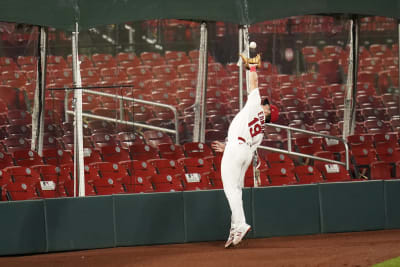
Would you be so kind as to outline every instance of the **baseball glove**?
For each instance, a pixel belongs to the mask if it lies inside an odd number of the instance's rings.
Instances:
[[[248,58],[242,54],[240,54],[240,55],[242,59],[243,63],[248,70],[250,69],[250,65],[254,65],[258,68],[262,67],[261,66],[261,58],[260,54],[257,54],[257,56],[252,58]]]

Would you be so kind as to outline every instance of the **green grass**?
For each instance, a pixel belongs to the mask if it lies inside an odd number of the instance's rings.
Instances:
[[[396,267],[400,266],[400,257],[392,259],[391,259],[378,264],[371,266],[374,267]]]

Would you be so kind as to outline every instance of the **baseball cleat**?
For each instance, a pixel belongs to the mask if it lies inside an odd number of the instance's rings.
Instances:
[[[232,244],[235,236],[235,230],[232,228],[230,231],[230,233],[228,239],[225,244],[225,248],[229,248]]]
[[[239,244],[246,235],[251,229],[251,226],[246,224],[240,229],[241,230],[236,231],[233,241],[233,245],[235,246]]]

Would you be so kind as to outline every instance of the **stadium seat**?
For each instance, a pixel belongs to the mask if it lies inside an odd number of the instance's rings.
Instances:
[[[186,157],[183,151],[182,146],[174,144],[168,143],[160,143],[159,145],[158,143],[158,148],[160,155],[161,158],[168,159],[178,160],[178,159]]]
[[[5,168],[8,167],[14,166],[14,161],[12,155],[8,153],[0,151],[0,170]]]
[[[345,168],[343,165],[328,163],[324,162],[324,163],[316,165],[316,167],[322,174],[327,182],[351,181],[352,179],[349,173]]]
[[[374,145],[373,141],[373,137],[372,135],[364,134],[354,134],[347,137],[347,141],[349,145],[351,148],[356,147],[363,147],[367,148],[375,146]]]
[[[44,198],[50,198],[67,197],[67,194],[65,190],[64,184],[60,184],[52,183],[52,181],[43,181],[41,182],[36,184],[35,189],[37,192],[39,197]]]
[[[119,179],[127,175],[128,175],[126,169],[119,164],[118,163],[106,162],[97,162],[89,164],[90,170],[91,168],[90,172],[92,172],[92,170],[96,170],[99,174],[101,178],[107,178],[111,177],[112,178]]]
[[[121,183],[122,183],[127,193],[147,193],[154,192],[154,189],[150,182],[150,181],[145,178],[138,176],[126,176],[121,179]]]
[[[110,145],[112,146],[104,146],[100,148],[100,150],[102,157],[105,162],[110,162],[117,163],[123,161],[127,161],[131,160],[130,155],[128,150],[118,146],[114,146]]]
[[[6,139],[0,140],[0,142],[2,142],[4,147],[6,148],[8,153],[12,153],[16,151],[21,150],[30,149],[30,144],[28,140],[23,136],[19,135],[13,135],[15,136],[4,138]]]
[[[5,194],[8,200],[12,201],[23,200],[35,199],[39,199],[39,197],[37,194],[33,185],[28,183],[22,182],[13,182],[15,183],[10,183],[4,186],[3,190],[5,191]]]
[[[400,152],[399,148],[394,146],[389,146],[381,145],[376,147],[377,158],[381,161],[394,164],[399,161],[400,161]]]
[[[146,144],[134,144],[128,147],[131,155],[131,158],[134,160],[146,160],[159,158],[159,154],[158,150]]]
[[[183,144],[183,150],[187,157],[199,158],[203,158],[211,156],[212,158],[213,154],[213,153],[211,149],[208,145],[202,143],[196,142],[188,142]]]
[[[39,165],[43,164],[43,161],[41,157],[34,151],[29,150],[31,149],[26,149],[22,150],[18,150],[13,152],[12,155],[14,159],[16,165],[21,166],[29,167],[33,165]]]
[[[277,164],[273,164],[266,172],[267,175],[269,179],[271,187],[272,186],[290,185],[298,183],[297,182],[297,180],[292,170],[294,169],[288,169],[286,164],[282,163],[278,164],[277,162]]]
[[[157,173],[162,174],[168,174],[173,176],[177,176],[178,175],[180,180],[182,180],[185,173],[185,170],[181,164],[180,164],[176,161],[172,159],[154,159],[148,161],[150,164],[156,168]]]
[[[381,133],[373,134],[372,137],[376,148],[377,147],[388,147],[399,148],[399,143],[397,133],[393,133],[387,132],[385,133]]]
[[[386,162],[380,161],[374,161],[370,163],[371,172],[370,179],[373,180],[387,180],[395,177],[395,167],[394,165]],[[399,176],[399,174],[396,174],[396,176],[400,177]]]
[[[35,171],[27,167],[17,166],[13,166],[5,168],[4,167],[3,171],[9,174],[14,182],[21,182],[25,183],[29,185],[32,185],[41,180],[40,175]]]
[[[210,174],[214,171],[212,166],[210,162],[204,159],[200,158],[185,158],[178,161],[184,168],[186,172],[183,177],[184,185],[185,190],[191,190],[208,189],[211,185],[209,178]]]
[[[108,133],[94,133],[93,135],[92,133],[91,139],[93,143],[95,148],[100,149],[105,146],[116,146],[118,145],[116,140],[114,136]]]
[[[144,131],[143,136],[146,144],[147,144],[153,147],[153,148],[157,148],[159,144],[164,143],[174,144],[170,136],[162,132],[153,130],[146,130],[148,131]]]
[[[0,188],[9,183],[12,183],[13,182],[10,175],[6,172],[0,169]]]
[[[119,182],[118,182],[116,178],[106,176],[102,178],[94,181],[93,184],[94,189],[97,195],[105,195],[120,194],[125,193],[125,191],[123,185]]]
[[[168,174],[159,174],[152,176],[151,181],[153,183],[156,192],[166,192],[183,191],[184,189],[182,185],[181,180],[176,176]]]
[[[353,164],[355,167],[356,177],[370,177],[370,171],[371,173],[370,165],[372,162],[377,161],[376,152],[374,148],[370,147],[363,147],[355,146],[350,149],[350,154]]]
[[[145,161],[139,160],[129,160],[131,161],[126,161],[120,162],[120,165],[124,167],[128,171],[129,175],[138,177],[139,176],[145,178],[149,180],[153,175],[157,174],[155,167],[151,164]]]
[[[72,180],[67,180],[64,184],[65,189],[67,196],[72,197],[74,196],[74,181]],[[85,195],[88,196],[95,196],[96,194],[96,193],[92,185],[87,182],[85,184]],[[77,181],[76,186],[76,191],[75,189],[76,196],[79,196],[78,186],[79,186]]]
[[[306,165],[300,165],[302,166],[297,166],[294,168],[294,172],[299,182],[297,183],[302,184],[320,183],[324,182],[322,175],[319,170],[318,170],[312,166]]]

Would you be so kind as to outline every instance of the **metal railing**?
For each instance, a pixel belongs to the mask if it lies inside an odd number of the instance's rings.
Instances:
[[[296,156],[308,158],[315,160],[325,161],[330,163],[344,165],[347,171],[349,168],[349,150],[347,142],[342,138],[328,135],[320,133],[292,127],[281,125],[271,123],[267,123],[265,127],[272,127],[279,128],[287,130],[288,149],[287,150],[276,148],[269,147],[260,145],[258,148],[274,152],[276,152]],[[338,161],[330,159],[315,156],[292,151],[292,131],[299,132],[311,135],[318,136],[330,139],[334,139],[339,141],[343,143],[345,147],[345,154],[346,158],[345,162]]]
[[[109,121],[111,122],[149,129],[168,133],[175,134],[175,143],[179,144],[180,141],[179,136],[179,122],[177,110],[174,106],[145,100],[128,97],[122,96],[91,90],[86,89],[82,89],[84,93],[108,97],[120,100],[120,119],[116,119],[103,116],[95,115],[88,113],[82,112],[82,116],[94,119]],[[141,123],[137,122],[134,122],[123,120],[123,101],[134,102],[154,106],[165,108],[172,110],[174,117],[174,122],[175,130],[170,129]],[[67,109],[66,112],[68,114],[75,115],[74,112]]]

